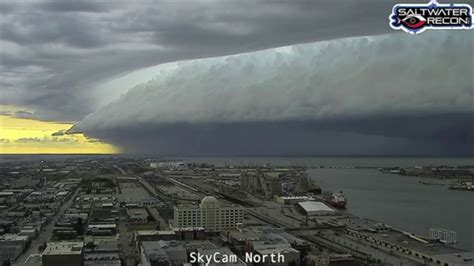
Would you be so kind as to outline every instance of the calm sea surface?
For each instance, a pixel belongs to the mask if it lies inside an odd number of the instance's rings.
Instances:
[[[411,232],[427,236],[430,228],[442,228],[456,231],[460,247],[474,250],[474,192],[449,190],[446,186],[420,184],[419,181],[425,179],[414,177],[383,174],[373,169],[311,169],[308,173],[318,181],[323,189],[333,191],[342,190],[348,196],[348,211],[358,216],[371,218]]]
[[[319,181],[323,190],[334,191],[342,190],[348,197],[348,211],[353,214],[381,221],[396,227],[422,235],[428,235],[429,229],[437,227],[457,231],[459,246],[474,251],[474,192],[469,192],[448,190],[446,186],[430,185],[423,185],[418,182],[423,178],[383,174],[374,169],[334,168],[309,169],[309,175]],[[283,165],[304,165],[310,167],[328,166],[337,167],[393,167],[397,166],[406,167],[418,165],[474,165],[474,158],[445,158],[435,157],[431,158],[411,157],[229,157],[209,158],[201,157],[197,158],[183,157],[179,158],[170,158],[190,162],[204,162],[219,165],[231,164],[236,165],[255,165],[260,164]],[[77,156],[51,155],[21,156],[8,156],[4,155],[0,157],[0,162],[20,160],[51,159],[58,160]]]

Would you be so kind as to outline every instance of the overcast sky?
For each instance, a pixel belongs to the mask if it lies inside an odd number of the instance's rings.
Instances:
[[[73,1],[1,1],[0,104],[16,105],[32,110],[33,114],[21,114],[45,120],[78,121],[78,127],[133,152],[182,153],[231,153],[247,138],[255,140],[234,154],[277,153],[363,153],[365,143],[371,143],[370,153],[384,153],[392,149],[392,153],[467,154],[472,144],[472,32],[441,33],[439,39],[435,34],[424,33],[417,37],[395,32],[389,27],[388,16],[395,1],[359,0],[336,1],[330,0],[310,1],[155,1]],[[415,125],[418,118],[428,123],[429,132],[419,127],[406,134],[374,129],[374,123],[368,123],[363,129],[357,122],[367,117],[376,122],[385,116],[410,121]],[[219,59],[209,59],[152,67],[166,62],[231,55],[250,52],[250,55],[230,57],[236,60],[222,63]],[[446,115],[455,115],[453,131],[433,130],[432,125],[444,119]],[[235,131],[235,127],[248,133],[223,139],[221,144],[209,144],[215,136]],[[280,149],[273,145],[284,137],[299,138],[299,142]],[[275,122],[286,128],[259,146],[268,130],[274,131]],[[310,43],[294,53],[284,53],[300,43]],[[160,136],[159,144],[147,149],[146,143]],[[225,147],[229,139],[239,139],[235,147]],[[229,105],[222,105],[221,99],[236,99]],[[146,132],[147,138],[136,136],[130,132]],[[230,94],[226,84],[229,80],[235,83]],[[117,113],[120,119],[111,120],[108,112]],[[163,101],[163,93],[174,94],[173,98]],[[407,87],[403,88],[396,82],[405,78]],[[290,90],[276,84],[296,84]],[[331,120],[344,121],[328,128]],[[401,128],[401,122],[393,122],[390,127]],[[419,140],[424,133],[430,133],[428,140]],[[246,125],[254,130],[256,136],[244,129]],[[190,145],[183,145],[182,138],[189,138]],[[258,96],[266,98],[262,104],[256,100]],[[190,122],[194,127],[175,125]],[[183,137],[175,132],[188,131]],[[360,48],[367,56],[358,56]],[[207,136],[198,138],[189,132]],[[431,56],[426,61],[419,54]],[[144,123],[131,123],[131,118]],[[96,125],[109,125],[98,130]],[[339,143],[338,147],[332,147],[330,143]],[[451,84],[442,75],[447,75]]]
[[[95,86],[113,78],[143,68],[177,60],[217,56],[257,50],[265,48],[351,36],[379,34],[392,31],[388,27],[388,12],[392,5],[389,1],[349,0],[339,4],[331,0],[323,1],[319,0],[314,4],[300,1],[177,1],[173,4],[169,1],[26,1],[1,1],[1,80],[2,92],[1,103],[28,106],[36,110],[36,116],[43,119],[66,120],[80,120],[87,114],[95,110],[102,101],[96,98]],[[109,97],[121,94],[111,91]]]
[[[260,153],[271,154],[356,154],[361,152],[375,154],[469,154],[473,147],[472,115],[473,107],[472,66],[472,33],[427,32],[420,38],[403,33],[365,37],[355,37],[282,47],[231,56],[193,60],[154,69],[156,74],[145,83],[135,87],[116,100],[86,117],[76,124],[76,130],[123,145],[129,151],[157,150],[176,155],[184,151],[193,155],[235,153],[245,155]]]

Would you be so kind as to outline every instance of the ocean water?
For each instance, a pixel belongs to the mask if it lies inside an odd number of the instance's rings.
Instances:
[[[416,177],[384,174],[374,169],[311,169],[308,174],[318,181],[324,190],[335,191],[342,190],[348,198],[348,212],[360,216],[378,220],[404,230],[422,235],[429,236],[429,228],[442,228],[457,232],[458,247],[474,250],[474,192],[449,190],[446,186],[420,184],[419,181],[427,179]]]

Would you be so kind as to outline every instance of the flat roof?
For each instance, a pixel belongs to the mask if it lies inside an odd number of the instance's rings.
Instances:
[[[192,231],[205,230],[205,228],[203,227],[176,227],[176,230],[179,231]]]
[[[87,227],[90,228],[116,228],[116,224],[91,224]]]
[[[107,253],[85,253],[84,256],[84,260],[97,260],[101,261],[106,260],[119,260],[120,258],[120,256],[118,252],[109,252]]]
[[[299,251],[291,247],[280,247],[282,248],[276,247],[267,248],[263,247],[259,247],[261,248],[255,248],[255,251],[262,255],[269,254],[280,254],[295,253],[299,253]]]
[[[303,202],[299,202],[298,204],[303,208],[305,212],[309,213],[310,212],[317,212],[321,211],[330,212],[335,212],[334,210],[329,207],[325,204],[321,202],[315,201],[307,201]]]
[[[15,234],[5,234],[1,236],[0,237],[0,241],[26,241],[28,240],[28,236],[26,236]]]
[[[281,199],[313,199],[312,197],[304,196],[280,196]]]
[[[75,255],[82,254],[83,242],[48,242],[46,248],[43,253],[43,256],[48,255]]]
[[[136,232],[137,235],[172,235],[177,234],[174,231],[170,230],[166,231],[154,230],[141,230]]]
[[[367,219],[350,219],[350,229],[358,231],[364,231],[361,233],[375,238],[379,240],[391,243],[397,245],[431,256],[436,256],[441,255],[454,258],[456,254],[469,254],[464,250],[448,246],[442,243],[430,243],[429,239],[388,226],[386,230],[379,232],[368,230],[375,228],[377,222]],[[426,240],[427,243],[417,240],[418,239]]]
[[[465,251],[463,250],[448,246],[442,243],[423,243],[415,239],[410,237],[409,233],[405,234],[396,230],[392,229],[380,233],[368,232],[367,234],[372,236],[380,240],[386,241],[404,247],[432,256],[433,255],[438,255],[455,254],[460,253]],[[414,235],[412,236],[418,237]]]
[[[132,209],[127,209],[126,214],[131,218],[137,218],[146,219],[148,216],[148,212],[143,208],[130,208]]]

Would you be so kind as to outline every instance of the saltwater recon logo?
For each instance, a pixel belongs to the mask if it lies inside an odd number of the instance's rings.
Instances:
[[[472,19],[473,15],[471,6],[467,4],[440,4],[434,0],[425,4],[398,4],[393,7],[392,12],[389,18],[391,27],[396,30],[402,30],[408,33],[417,34],[429,29],[473,29],[473,24]]]

